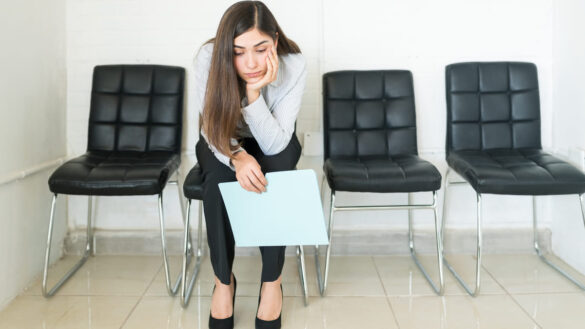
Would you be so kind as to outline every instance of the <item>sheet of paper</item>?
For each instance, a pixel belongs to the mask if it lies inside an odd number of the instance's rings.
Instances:
[[[218,184],[226,207],[234,236],[236,245],[240,247],[261,246],[302,245],[327,245],[328,241],[316,173],[311,169],[271,172],[265,175],[268,182],[266,187],[267,191],[260,194],[244,190],[237,181]]]

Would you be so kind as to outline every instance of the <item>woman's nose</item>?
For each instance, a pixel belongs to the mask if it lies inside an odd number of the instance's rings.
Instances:
[[[246,64],[249,69],[252,69],[256,67],[257,65],[255,57],[251,55],[250,55],[248,56],[247,57]]]

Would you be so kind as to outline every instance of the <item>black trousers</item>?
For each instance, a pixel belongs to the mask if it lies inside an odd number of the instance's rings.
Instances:
[[[204,138],[201,135],[196,146],[196,156],[202,170],[203,178],[203,201],[211,263],[215,274],[223,284],[230,284],[231,275],[235,249],[235,242],[225,206],[217,183],[237,181],[234,171],[219,161],[213,154]],[[279,171],[293,170],[298,162],[301,152],[301,146],[295,132],[285,150],[277,154],[268,156],[263,154],[255,138],[241,138],[244,149],[258,161],[263,173]],[[275,281],[281,274],[285,258],[285,246],[260,246],[263,264],[261,276],[261,282],[267,282]]]

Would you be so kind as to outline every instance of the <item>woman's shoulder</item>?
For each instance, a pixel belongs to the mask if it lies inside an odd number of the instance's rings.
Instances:
[[[196,67],[197,66],[206,66],[210,65],[212,53],[213,51],[213,43],[209,42],[202,45],[198,50],[195,56]]]
[[[306,60],[303,54],[301,53],[290,53],[292,54],[287,54],[283,56],[281,56],[281,59],[284,63],[287,70],[287,71],[296,72],[300,73],[306,69]]]
[[[284,85],[289,87],[295,84],[306,70],[306,60],[302,53],[293,53],[280,56],[279,73],[276,81],[272,85],[276,87]]]
[[[204,53],[210,55],[212,54],[214,45],[213,42],[208,42],[206,43],[205,43],[201,46],[199,51]]]

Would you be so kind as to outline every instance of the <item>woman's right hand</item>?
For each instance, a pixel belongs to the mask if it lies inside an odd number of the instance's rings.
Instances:
[[[260,193],[262,192],[266,192],[267,181],[261,170],[260,166],[256,159],[244,150],[237,153],[232,161],[233,164],[236,170],[236,177],[242,188],[248,191]]]

